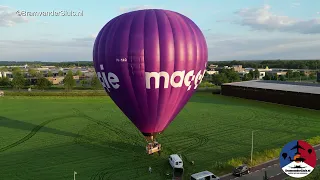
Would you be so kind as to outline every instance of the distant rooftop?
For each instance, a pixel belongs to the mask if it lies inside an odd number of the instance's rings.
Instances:
[[[246,81],[230,83],[226,83],[223,85],[229,85],[243,87],[247,87],[272,90],[277,90],[293,92],[297,92],[315,94],[320,94],[320,84],[303,83],[297,82],[274,81],[267,81],[259,80],[256,80],[252,81]]]

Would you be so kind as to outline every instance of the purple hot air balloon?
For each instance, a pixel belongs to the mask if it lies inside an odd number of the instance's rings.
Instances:
[[[195,23],[187,17],[179,13],[167,10],[155,9],[149,9],[130,12],[118,16],[109,21],[100,31],[95,41],[93,52],[93,57],[94,65],[97,75],[106,91],[115,103],[140,131],[146,137],[152,137],[156,134],[161,133],[170,123],[174,119],[190,98],[200,83],[205,73],[208,56],[206,41],[201,31]]]

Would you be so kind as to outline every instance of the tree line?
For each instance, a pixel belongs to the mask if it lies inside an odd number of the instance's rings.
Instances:
[[[245,68],[264,68],[267,66],[270,68],[275,68],[294,69],[308,69],[315,70],[320,69],[320,60],[273,60],[253,61],[240,61],[235,60],[231,61],[212,61],[207,64],[214,64],[220,66],[224,66],[241,65]]]
[[[224,83],[238,82],[241,81],[248,81],[258,79],[260,78],[260,73],[258,69],[250,70],[248,74],[244,74],[242,78],[238,72],[237,72],[232,68],[230,69],[220,69],[218,70],[219,74],[210,75],[206,73],[204,78],[205,82],[210,82],[214,84],[219,86]],[[308,75],[304,73],[305,72],[288,70],[286,75],[282,75],[272,74],[266,73],[264,77],[263,76],[263,80],[276,80],[280,81],[295,80],[315,80],[316,78],[316,73],[313,72]]]
[[[11,87],[20,91],[22,88],[29,87],[35,87],[40,90],[44,90],[49,89],[53,86],[52,82],[47,79],[43,74],[35,71],[36,70],[29,69],[28,73],[28,76],[32,78],[25,77],[25,76],[19,68],[16,68],[12,69],[12,75],[13,77],[11,82],[8,77],[4,77],[0,78],[0,86],[5,87]],[[81,75],[81,71],[76,71],[78,72],[74,73],[70,70],[69,70],[63,80],[63,86],[67,91],[71,91],[76,85],[76,80],[72,77],[76,75]],[[97,76],[96,75],[91,78],[91,81],[85,80],[81,80],[80,83],[81,87],[89,87],[93,89],[102,89],[102,86]],[[53,74],[49,72],[47,76],[48,77],[52,77]],[[59,71],[59,75],[63,76],[63,71],[61,74]],[[33,78],[36,81],[32,81]]]
[[[244,76],[242,77],[240,77],[239,73],[234,70],[233,68],[229,69],[221,69],[217,71],[219,72],[218,74],[210,75],[206,73],[204,79],[214,84],[219,86],[224,83],[238,82],[241,81],[247,81],[255,79],[258,79],[260,74],[258,70],[259,69],[251,70],[250,70],[248,74],[244,74]]]
[[[238,61],[240,60],[226,61],[211,61],[207,64],[215,64],[220,66],[224,66],[241,65],[246,68],[248,67],[255,68],[263,68],[267,66],[270,68],[275,68],[296,69],[320,69],[320,60],[282,60],[277,60],[244,60]],[[49,66],[64,67],[74,67],[78,66],[87,67],[93,67],[93,62],[91,61],[83,61],[61,62],[42,62],[38,61],[28,62],[27,61],[23,62],[1,61],[0,62],[0,66],[22,66],[26,64],[33,67]]]

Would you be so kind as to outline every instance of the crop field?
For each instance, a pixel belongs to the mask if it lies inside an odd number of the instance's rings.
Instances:
[[[254,133],[254,151],[256,152],[284,146],[287,142],[298,139],[305,139],[320,135],[320,111],[297,108],[229,97],[203,92],[197,92],[178,116],[157,140],[163,145],[163,151],[160,156],[156,154],[150,156],[145,154],[145,147],[146,143],[143,137],[130,121],[126,118],[109,97],[105,96],[99,97],[40,97],[9,96],[0,98],[0,180],[73,180],[73,172],[77,171],[76,180],[125,179],[166,179],[166,174],[171,172],[168,160],[169,154],[175,153],[182,154],[185,165],[186,177],[192,173],[207,170],[215,172],[214,168],[220,163],[228,161],[233,158],[250,156],[251,144],[251,130],[259,130]],[[148,171],[148,166],[152,166],[152,175]],[[191,165],[192,160],[195,164]]]

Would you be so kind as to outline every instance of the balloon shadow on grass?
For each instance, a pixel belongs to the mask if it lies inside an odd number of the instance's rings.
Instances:
[[[51,133],[53,134],[65,136],[76,137],[79,135],[70,132],[62,131],[57,129],[46,127],[44,126],[47,124],[51,122],[63,119],[74,117],[75,116],[69,116],[54,118],[46,121],[38,125],[37,125],[30,123],[16,120],[7,118],[2,116],[0,116],[0,127],[5,127],[13,129],[19,129],[21,130],[30,131],[37,127],[43,132]]]
[[[59,130],[53,128],[43,127],[46,125],[51,122],[62,119],[67,118],[74,117],[72,116],[67,116],[63,117],[55,118],[45,121],[42,123],[38,125],[36,125],[29,123],[11,119],[1,116],[0,117],[0,127],[5,127],[13,129],[18,129],[28,131],[30,132],[25,136],[18,140],[6,146],[2,147],[0,147],[0,153],[10,149],[23,143],[31,138],[40,131],[54,134],[59,135],[73,137],[77,137],[80,135],[72,133]]]

